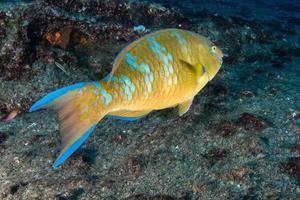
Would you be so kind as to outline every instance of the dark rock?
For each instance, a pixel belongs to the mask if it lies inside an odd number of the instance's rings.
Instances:
[[[259,56],[255,54],[256,55],[250,55],[245,58],[245,62],[249,63],[253,63],[257,61],[259,58],[260,60],[260,56]]]
[[[300,144],[298,144],[294,145],[291,149],[290,152],[292,155],[292,156],[296,157],[300,157]]]
[[[209,102],[204,104],[203,107],[203,113],[215,113],[213,114],[220,113],[225,113],[229,110],[228,109],[227,105],[222,102],[218,101],[220,102]]]
[[[237,62],[238,62],[239,55],[237,54],[233,54],[235,55],[231,55],[224,57],[223,62],[225,65],[232,65],[236,63]]]
[[[251,170],[249,168],[245,167],[238,167],[234,169],[228,174],[226,176],[229,180],[233,180],[238,181],[244,180],[248,178],[251,172]]]
[[[29,183],[25,182],[21,182],[21,183],[13,185],[10,187],[10,194],[13,195],[18,192],[18,190],[21,188],[19,187],[23,187],[27,185]]]
[[[262,137],[264,136],[260,137],[259,137],[262,142],[267,146],[271,145],[270,144],[270,140],[269,142],[270,139],[267,137]]]
[[[75,199],[73,200],[78,199],[79,199],[79,196],[83,194],[85,191],[83,188],[77,188],[73,189],[70,193],[72,194],[71,199]]]
[[[232,26],[231,22],[223,17],[219,15],[213,15],[211,16],[213,23],[214,21],[214,23],[218,28],[226,30],[226,29],[230,29]]]
[[[167,195],[163,195],[149,196],[144,195],[141,194],[137,195],[131,196],[123,200],[185,200],[185,198],[178,198],[171,196]]]
[[[0,132],[0,144],[4,143],[9,137],[10,136],[6,133],[2,132]]]
[[[274,64],[273,62],[271,66],[274,68],[280,69],[284,68],[284,63],[278,62],[274,62]]]
[[[255,72],[258,73],[263,73],[265,71],[259,67],[256,69],[255,68]]]
[[[106,21],[110,21],[115,20],[124,23],[128,23],[133,24],[131,23],[148,25],[153,24],[159,25],[164,23],[169,24],[174,24],[182,22],[186,20],[181,13],[176,10],[167,8],[162,6],[151,6],[146,2],[140,2],[128,3],[127,1],[111,0],[102,0],[90,1],[82,0],[68,1],[64,1],[46,0],[47,3],[61,8],[67,11],[71,11],[81,13],[97,16],[98,20]]]
[[[81,149],[80,154],[81,152],[82,157],[82,161],[87,164],[90,165],[95,164],[96,159],[98,152],[96,149]]]
[[[207,157],[214,159],[221,159],[227,156],[228,154],[227,150],[219,148],[213,148],[209,150],[207,154]]]
[[[281,59],[287,57],[293,56],[298,57],[300,56],[300,48],[292,46],[282,45],[276,45],[278,46],[274,46],[271,50],[271,52],[277,56]]]
[[[234,123],[233,122],[224,120],[225,121],[222,121],[216,125],[215,124],[215,128],[217,132],[217,133],[223,137],[229,137],[237,133],[239,127]]]
[[[285,172],[289,174],[291,176],[295,178],[300,179],[300,159],[299,157],[297,158],[290,158],[285,162],[281,163],[281,169]]]
[[[218,86],[217,84],[214,88],[215,93],[219,96],[226,96],[228,94],[228,90],[227,87],[226,87],[223,85],[218,84]]]
[[[270,93],[270,94],[275,95],[278,93],[278,89],[277,89],[273,87],[272,87],[269,89]]]
[[[120,171],[123,175],[127,175],[131,176],[136,177],[140,176],[141,171],[143,166],[145,166],[144,159],[143,160],[144,156],[142,155],[138,155],[140,156],[134,156],[127,159],[125,161],[121,167]]]
[[[294,35],[296,33],[292,26],[291,26],[288,24],[284,24],[279,21],[271,20],[273,21],[263,22],[264,26],[265,25],[269,28],[270,28],[274,31],[280,32],[284,34]]]
[[[119,134],[115,136],[114,139],[115,141],[120,142],[124,141],[126,139],[126,135],[122,134]]]
[[[295,25],[300,26],[300,18],[292,16],[287,16],[289,17],[284,17],[284,21],[285,20],[292,25]]]
[[[239,92],[240,97],[241,96],[248,97],[253,97],[254,95],[255,94],[251,91],[246,90],[244,91]]]
[[[34,144],[35,143],[40,143],[45,140],[45,135],[40,135],[36,134],[38,135],[33,135],[31,138],[30,142]]]
[[[255,116],[249,113],[244,113],[240,116],[239,121],[239,123],[246,129],[248,130],[253,129],[258,131],[262,131],[264,129],[268,126],[267,122],[266,122],[258,117]]]
[[[79,200],[81,195],[86,191],[82,188],[76,188],[68,192],[56,195],[56,199],[63,200]]]
[[[81,148],[81,149],[73,154],[67,161],[68,165],[74,166],[76,167],[85,168],[90,166],[94,164],[95,164],[95,160],[97,156],[98,152],[97,150],[93,149],[89,149]]]
[[[22,112],[28,112],[28,111],[30,107],[33,103],[33,100],[30,98],[24,98],[20,100],[20,106],[19,110]]]
[[[2,77],[6,80],[14,80],[19,79],[26,80],[31,78],[34,74],[34,72],[30,69],[28,65],[26,47],[25,43],[16,39],[16,40],[12,42],[3,48],[2,47],[2,51],[0,55],[0,77]]]

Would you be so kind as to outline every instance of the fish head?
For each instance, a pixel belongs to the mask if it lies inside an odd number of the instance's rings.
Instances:
[[[221,68],[223,60],[224,55],[221,50],[220,48],[219,48],[211,42],[209,41],[208,40],[204,46],[204,49],[202,46],[201,57],[201,63],[206,70],[209,80],[212,80],[219,70]],[[204,54],[203,51],[203,49],[204,50]]]

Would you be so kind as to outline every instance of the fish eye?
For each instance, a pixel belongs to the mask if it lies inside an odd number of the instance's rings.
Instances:
[[[212,46],[212,48],[211,49],[214,54],[216,51],[216,46]]]

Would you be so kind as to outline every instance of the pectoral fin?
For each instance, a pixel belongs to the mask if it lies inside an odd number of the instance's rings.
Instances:
[[[206,69],[205,68],[201,63],[195,64],[191,64],[183,60],[180,60],[180,61],[183,65],[187,67],[196,74],[197,77],[199,77],[205,74],[206,73]]]
[[[181,116],[186,113],[189,109],[192,103],[193,99],[193,98],[189,100],[182,103],[178,105],[178,108],[179,116]]]
[[[151,112],[151,111],[147,110],[149,111],[133,111],[119,110],[121,111],[117,111],[108,113],[107,117],[109,118],[125,120],[130,121],[138,120],[139,119]]]

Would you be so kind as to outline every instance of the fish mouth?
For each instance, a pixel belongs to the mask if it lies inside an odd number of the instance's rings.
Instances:
[[[220,53],[219,58],[222,59],[223,57],[227,57],[229,55],[226,53],[222,53],[224,52],[220,50],[219,55]]]
[[[223,59],[223,57],[227,57],[229,55],[227,53],[223,53],[220,49],[219,55],[217,56],[219,61],[221,62],[221,66],[222,65]]]
[[[223,58],[224,57],[228,57],[228,54],[226,53],[222,53],[221,57]]]

